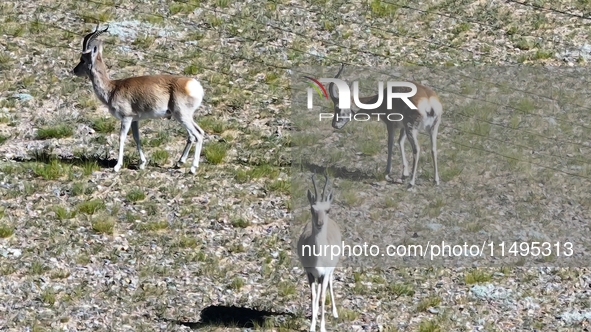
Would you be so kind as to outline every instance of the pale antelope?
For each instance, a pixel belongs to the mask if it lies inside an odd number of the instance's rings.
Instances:
[[[329,83],[329,94],[334,104],[334,111],[332,121],[332,128],[341,129],[357,114],[366,114],[370,116],[380,114],[380,119],[386,123],[388,137],[386,174],[389,175],[391,170],[392,150],[397,129],[400,129],[398,144],[402,159],[402,177],[395,182],[402,183],[405,178],[409,176],[408,165],[404,150],[404,143],[408,136],[413,152],[413,168],[409,186],[414,186],[420,151],[418,140],[418,131],[425,131],[430,135],[431,149],[434,168],[434,181],[438,186],[439,180],[437,158],[437,135],[443,112],[443,107],[436,93],[427,87],[412,81],[417,88],[415,96],[407,98],[417,107],[416,111],[412,109],[401,99],[393,99],[391,109],[387,108],[387,98],[383,98],[382,103],[375,109],[342,109],[338,107],[339,98],[335,92],[335,83]],[[364,104],[372,104],[377,103],[379,95],[367,97],[362,97],[358,100]],[[407,88],[394,86],[392,92],[408,92]],[[344,63],[335,77],[339,77],[344,68]],[[402,114],[402,119],[398,116],[388,116],[395,113]],[[387,96],[387,87],[384,91],[383,96]],[[355,105],[352,99],[351,106]]]
[[[326,288],[329,287],[331,299],[333,316],[338,319],[338,313],[336,307],[336,301],[333,290],[333,272],[338,262],[342,247],[341,242],[341,233],[337,224],[328,216],[333,196],[331,191],[327,192],[328,178],[326,174],[322,197],[318,195],[314,174],[312,178],[314,189],[314,195],[308,190],[307,195],[311,210],[312,217],[310,222],[306,224],[298,240],[297,249],[299,258],[306,272],[311,291],[312,313],[312,321],[309,331],[315,331],[319,305],[323,306],[321,312],[320,331],[325,332],[325,316]],[[338,255],[332,256],[332,254],[338,251]]]
[[[95,38],[107,31],[108,27],[99,31],[98,23],[95,30],[83,38],[82,53],[79,64],[72,70],[75,75],[81,77],[87,77],[91,80],[94,91],[99,100],[108,107],[110,113],[121,121],[118,161],[114,168],[115,172],[119,171],[123,164],[123,154],[125,140],[130,128],[138,150],[141,161],[139,168],[144,170],[147,161],[141,148],[139,133],[139,121],[144,119],[167,118],[173,117],[183,125],[188,133],[188,139],[181,156],[176,165],[178,167],[186,162],[191,146],[196,143],[194,159],[190,171],[193,175],[198,167],[204,136],[204,132],[193,119],[193,114],[201,105],[204,95],[204,89],[196,79],[182,76],[164,75],[141,76],[115,80],[110,79],[102,57],[102,41]]]

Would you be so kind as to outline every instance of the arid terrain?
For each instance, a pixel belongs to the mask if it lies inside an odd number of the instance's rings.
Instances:
[[[184,1],[43,0],[37,1],[5,1],[0,4],[0,331],[308,331],[311,317],[310,293],[304,273],[291,249],[309,213],[305,192],[311,185],[309,175],[328,167],[335,191],[333,216],[349,236],[356,227],[406,239],[417,233],[420,239],[450,229],[466,237],[511,234],[510,240],[576,241],[579,254],[587,257],[591,215],[591,105],[587,91],[591,76],[587,69],[591,56],[591,2],[587,0],[555,1],[371,1],[266,1],[190,0]],[[509,264],[404,265],[389,261],[368,261],[362,266],[344,262],[334,273],[338,320],[327,313],[328,331],[583,331],[591,320],[591,272],[580,261],[569,264],[557,258]],[[295,75],[335,73],[345,63],[344,79],[355,80],[368,68],[387,74],[399,73],[433,88],[443,101],[444,114],[438,137],[440,185],[435,187],[428,136],[421,134],[417,185],[412,189],[385,180],[386,130],[382,122],[350,123],[341,131],[315,121],[316,115],[305,109],[301,95],[308,86]],[[112,79],[149,74],[181,74],[198,78],[205,90],[205,99],[194,118],[207,133],[196,176],[189,173],[190,162],[178,169],[173,168],[186,142],[186,133],[178,121],[162,119],[140,122],[140,137],[150,166],[137,170],[139,157],[130,134],[125,147],[125,168],[115,174],[120,124],[95,97],[90,81],[71,74],[80,57],[82,38],[99,24],[110,27],[100,38],[105,41],[103,56]],[[392,177],[401,172],[400,152],[394,147]],[[319,102],[315,111],[332,112],[332,104]],[[412,162],[409,142],[405,155]]]

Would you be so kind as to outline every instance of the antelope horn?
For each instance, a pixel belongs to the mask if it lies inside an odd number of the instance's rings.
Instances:
[[[94,31],[88,34],[84,37],[83,44],[83,52],[86,51],[87,51],[88,46],[92,41],[103,33],[107,31],[109,27],[107,24],[107,27],[103,30],[98,31],[99,27],[99,24],[101,23],[97,23],[97,25]]]
[[[319,197],[318,195],[316,183],[315,178],[316,174],[314,173],[312,176],[312,181],[314,189],[315,199],[318,203],[318,197]]]
[[[322,193],[322,201],[326,200],[325,199],[325,197],[329,197],[328,196],[326,192],[326,189],[328,185],[329,181],[327,171],[327,169],[326,168],[324,172],[325,182]]]
[[[329,92],[330,96],[333,101],[333,102],[338,101],[338,97],[335,96],[334,91],[334,83],[331,82],[329,85]],[[344,68],[344,64],[343,62],[339,71],[335,77],[336,78],[338,78],[342,72]]]

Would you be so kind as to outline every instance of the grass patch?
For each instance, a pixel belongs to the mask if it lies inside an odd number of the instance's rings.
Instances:
[[[396,295],[397,297],[404,296],[413,296],[415,292],[412,286],[402,283],[396,283],[387,286],[387,290],[392,294]]]
[[[100,200],[92,200],[88,201],[82,202],[77,206],[78,212],[90,215],[94,214],[105,207],[104,202]]]
[[[372,0],[370,4],[370,7],[371,13],[378,17],[393,17],[396,13],[398,9],[396,5],[388,3],[383,2],[379,0]]]
[[[282,180],[275,180],[277,181],[273,181],[266,186],[269,191],[277,192],[287,194],[291,193],[290,192],[291,187],[291,183],[290,181]]]
[[[29,269],[29,272],[33,275],[40,275],[44,273],[44,272],[48,270],[48,267],[44,265],[43,264],[41,261],[34,261],[31,265]]]
[[[32,169],[34,174],[47,180],[55,180],[63,176],[67,171],[63,165],[56,159],[52,159],[49,163],[45,164],[46,163],[35,163]]]
[[[13,235],[14,233],[14,228],[6,224],[1,224],[0,222],[0,238],[7,238]]]
[[[271,179],[275,178],[279,176],[279,170],[273,166],[268,164],[261,164],[246,170],[241,169],[236,172],[235,178],[238,182],[243,183],[253,180],[265,177]]]
[[[176,245],[177,246],[181,248],[196,248],[199,246],[196,238],[194,237],[185,236],[183,235],[177,240]]]
[[[145,145],[149,147],[158,147],[165,143],[169,142],[170,136],[171,135],[167,132],[165,131],[161,131],[156,134],[156,137],[150,139],[146,141]]]
[[[239,218],[232,221],[232,226],[236,228],[245,228],[251,225],[250,221],[247,220],[243,218]]]
[[[291,282],[290,282],[283,281],[279,283],[278,288],[278,295],[283,298],[292,295],[296,294],[296,286]]]
[[[243,287],[245,283],[243,279],[239,277],[235,277],[237,278],[234,278],[230,285],[230,288],[235,290],[239,290]]]
[[[132,202],[135,202],[140,201],[145,199],[145,194],[143,190],[139,188],[137,188],[129,191],[126,195],[126,199]]]
[[[417,305],[417,312],[423,312],[427,310],[428,308],[433,307],[437,307],[441,302],[441,298],[437,296],[433,296],[431,297],[425,298],[420,301]]]
[[[70,276],[70,272],[66,269],[56,269],[52,271],[50,275],[51,279],[65,279],[69,277]]]
[[[215,164],[220,164],[223,160],[227,153],[228,147],[226,143],[218,142],[214,142],[209,144],[204,147],[204,154],[206,158],[210,163]]]
[[[41,301],[51,306],[53,306],[56,301],[56,294],[54,290],[52,288],[48,287],[43,291],[43,292],[41,296]]]
[[[117,124],[115,119],[110,117],[100,117],[102,118],[97,118],[92,120],[91,123],[91,128],[95,130],[98,133],[104,134],[111,133],[115,131],[117,127]]]
[[[442,331],[436,320],[422,320],[419,326],[419,332],[440,332]]]
[[[479,270],[473,270],[473,271],[466,273],[464,277],[464,280],[467,285],[478,283],[488,282],[492,279],[492,275],[483,271]]]
[[[166,229],[168,228],[168,222],[166,221],[149,221],[151,222],[142,223],[136,228],[141,231],[154,232]]]
[[[95,172],[96,171],[100,170],[100,167],[96,161],[85,161],[83,165],[82,164],[82,168],[84,176],[88,176]]]
[[[205,116],[207,117],[202,117],[199,121],[199,125],[204,131],[208,132],[212,132],[216,134],[221,134],[225,131],[227,130],[227,123],[224,121],[215,118],[211,116]]]
[[[76,211],[71,211],[64,207],[60,206],[56,206],[52,209],[55,214],[57,219],[60,220],[64,220],[73,218],[76,214]]]
[[[61,124],[59,125],[39,128],[37,132],[37,138],[41,140],[53,138],[57,139],[62,138],[69,137],[73,135],[73,129],[71,125],[65,124]]]
[[[92,230],[100,234],[105,234],[112,235],[114,230],[115,222],[112,218],[108,218],[104,219],[100,218],[92,222]]]
[[[152,152],[152,159],[154,164],[159,165],[163,165],[167,163],[170,157],[170,155],[168,151],[161,149],[159,149]]]

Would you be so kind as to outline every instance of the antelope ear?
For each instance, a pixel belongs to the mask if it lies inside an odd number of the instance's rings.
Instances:
[[[103,47],[102,46],[102,42],[95,40],[89,45],[91,49],[90,48],[92,60],[94,62],[99,54],[102,54]]]

